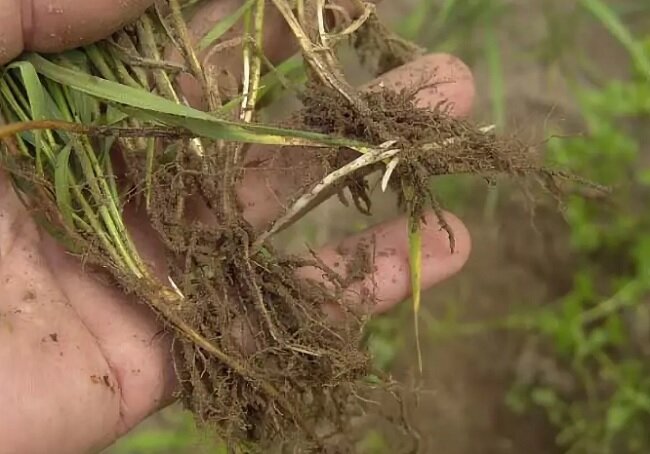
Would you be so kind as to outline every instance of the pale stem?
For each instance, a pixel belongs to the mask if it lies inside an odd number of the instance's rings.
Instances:
[[[260,235],[254,243],[253,250],[258,250],[268,238],[290,224],[301,215],[301,213],[313,203],[327,190],[333,186],[343,178],[363,168],[392,157],[399,153],[400,149],[393,149],[385,150],[394,143],[388,141],[384,146],[370,151],[360,156],[353,161],[329,174],[325,177],[308,192],[304,194],[288,209],[284,215],[275,222],[271,228]]]

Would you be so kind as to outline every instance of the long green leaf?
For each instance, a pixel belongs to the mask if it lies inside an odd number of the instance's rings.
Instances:
[[[33,120],[40,120],[45,119],[45,112],[46,114],[45,103],[44,88],[42,85],[37,72],[33,66],[27,62],[23,61],[18,61],[9,65],[8,69],[16,68],[20,71],[25,90],[29,100],[31,112],[31,116]]]
[[[96,99],[77,90],[69,89],[67,93],[71,110],[73,111],[73,115],[83,124],[95,124],[100,115],[99,104]]]
[[[46,118],[46,108],[44,92],[44,88],[35,69],[31,64],[21,61],[12,63],[8,66],[9,70],[15,68],[19,70],[21,75],[22,80],[30,105],[28,113],[33,120],[41,120]],[[38,171],[41,175],[43,172],[43,148],[42,144],[43,138],[43,131],[34,131],[35,145],[35,159]]]
[[[422,372],[423,368],[422,354],[419,331],[419,315],[421,304],[421,281],[422,259],[422,237],[420,219],[409,217],[409,231],[408,235],[409,241],[409,257],[411,280],[412,297],[413,303],[414,327],[419,371]]]
[[[69,160],[73,142],[71,141],[59,152],[56,158],[54,181],[56,202],[65,222],[70,228],[74,228],[73,217],[73,209],[71,200],[70,185],[70,173]]]
[[[421,219],[415,207],[415,188],[406,180],[402,178],[401,183],[402,190],[407,209],[408,218],[409,261],[411,284],[411,294],[413,305],[414,326],[416,346],[416,350],[418,361],[418,368],[421,374],[423,369],[422,353],[421,348],[419,330],[419,315],[421,304],[422,251]]]
[[[18,113],[14,110],[14,106],[11,97],[11,91],[5,79],[0,79],[0,99],[7,102],[0,102],[0,113],[4,118],[4,120],[10,123],[25,121],[25,119],[19,117]],[[16,142],[20,151],[21,155],[28,157],[32,157],[29,148],[26,146],[30,135],[26,133],[24,134],[19,134],[16,138]]]
[[[254,3],[255,0],[247,0],[244,4],[233,13],[229,15],[217,23],[215,25],[211,30],[206,33],[200,41],[197,47],[199,52],[204,50],[216,41],[234,25],[251,7]]]
[[[124,85],[60,66],[35,53],[30,53],[25,56],[26,60],[32,63],[37,71],[44,76],[65,86],[69,86],[102,100],[133,108],[131,112],[139,110],[150,118],[165,124],[183,127],[202,137],[242,142],[274,145],[303,144],[317,144],[347,146],[359,146],[359,144],[349,140],[309,132],[227,121],[188,106],[178,104],[144,90]]]

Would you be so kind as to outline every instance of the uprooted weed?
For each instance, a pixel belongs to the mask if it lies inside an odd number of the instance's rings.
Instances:
[[[343,274],[326,266],[322,261],[284,255],[246,222],[234,194],[243,161],[231,157],[245,154],[241,144],[206,140],[199,156],[190,137],[156,137],[152,163],[128,140],[121,140],[126,178],[131,190],[148,187],[147,213],[151,224],[160,236],[167,257],[169,282],[159,282],[145,266],[136,262],[137,276],[119,267],[100,245],[96,230],[78,231],[65,224],[65,234],[87,260],[109,271],[126,291],[135,293],[156,311],[167,328],[177,334],[174,344],[175,366],[181,385],[180,397],[201,423],[207,423],[233,444],[255,441],[265,446],[285,440],[301,441],[322,451],[331,437],[345,432],[348,419],[362,403],[363,381],[373,370],[361,336],[366,316],[353,310],[372,304],[374,295],[360,291],[361,305],[346,305],[351,286],[367,278],[372,269],[372,256],[365,247],[352,254]],[[560,180],[572,180],[567,174],[545,169],[526,144],[479,129],[468,122],[452,118],[442,105],[434,109],[417,108],[415,99],[422,86],[395,91],[379,88],[362,94],[344,93],[310,73],[310,81],[300,95],[303,106],[288,126],[348,139],[375,147],[383,144],[395,150],[387,183],[411,218],[420,218],[428,205],[436,211],[442,228],[448,230],[452,250],[455,239],[428,184],[432,176],[466,173],[491,178],[501,174],[526,180],[531,177],[558,196]],[[302,150],[321,163],[321,173],[305,183],[295,196],[298,201],[331,173],[360,157],[353,147],[319,148]],[[20,177],[38,190],[29,192],[32,204],[55,225],[61,225],[53,184],[36,176],[32,159],[20,166]],[[325,196],[348,189],[356,206],[365,213],[372,211],[368,175],[385,167],[386,161],[363,167],[336,182]],[[347,316],[344,323],[333,323],[322,310],[327,305],[337,305]],[[211,217],[208,223],[195,216],[189,203],[199,201]],[[75,195],[80,197],[103,182],[89,177]],[[301,279],[301,271],[309,268],[320,270],[321,281]],[[304,51],[312,62],[321,57],[308,48]],[[157,151],[173,149],[172,159]],[[4,159],[10,161],[15,154],[5,153]],[[365,44],[384,36],[380,32]],[[142,44],[133,35],[134,48]],[[404,54],[392,62],[405,62]],[[381,50],[386,62],[387,45]]]
[[[372,267],[371,256],[362,248],[352,257],[343,275],[318,260],[284,256],[267,243],[258,251],[253,246],[257,234],[243,219],[240,212],[228,222],[220,208],[213,208],[215,218],[222,219],[213,225],[188,221],[183,208],[189,194],[219,188],[206,199],[219,198],[230,188],[218,187],[223,179],[216,154],[196,161],[188,150],[184,157],[156,172],[150,219],[165,242],[171,270],[170,276],[185,299],[180,317],[242,367],[240,374],[192,342],[181,338],[177,342],[178,351],[177,370],[182,383],[184,403],[204,422],[215,423],[228,439],[276,440],[296,437],[296,427],[313,442],[324,443],[326,438],[315,434],[324,427],[339,427],[332,433],[339,436],[352,409],[362,403],[355,396],[364,392],[358,383],[372,371],[362,343],[363,317],[354,313],[351,307],[341,304],[350,285],[364,278]],[[452,250],[454,241],[429,184],[432,175],[471,174],[492,178],[502,174],[520,179],[534,178],[558,198],[561,194],[557,181],[573,177],[543,167],[527,145],[516,140],[481,131],[467,122],[450,117],[443,109],[424,109],[415,105],[416,90],[391,91],[384,89],[362,95],[372,115],[363,117],[335,91],[313,82],[301,95],[303,107],[299,114],[301,128],[379,144],[389,137],[402,152],[389,183],[401,206],[406,205],[410,215],[422,215],[427,204],[438,211],[441,226],[448,231]],[[368,175],[384,164],[360,170],[338,186],[349,190],[361,212],[371,212]],[[323,160],[323,170],[339,168],[354,156],[341,150],[313,149],[314,158]],[[333,324],[323,315],[323,306],[337,303],[349,316],[344,324]],[[306,267],[319,267],[324,280],[319,282],[300,279],[298,271]],[[413,199],[405,200],[405,187],[412,188]],[[308,181],[298,195],[310,191]],[[366,302],[372,304],[372,295],[365,294]]]

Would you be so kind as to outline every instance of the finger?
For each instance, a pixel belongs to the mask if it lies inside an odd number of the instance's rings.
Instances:
[[[411,288],[407,219],[401,218],[379,225],[336,244],[323,248],[316,254],[324,263],[338,274],[346,276],[349,264],[353,263],[360,246],[367,249],[370,256],[373,271],[349,287],[346,292],[345,305],[355,305],[361,302],[370,303],[369,311],[376,313],[383,313],[411,295]],[[447,279],[460,271],[468,259],[472,247],[469,233],[461,221],[450,213],[444,213],[444,218],[454,235],[456,247],[451,253],[448,233],[440,227],[438,219],[434,213],[428,213],[425,217],[425,223],[422,228],[422,270],[421,283],[423,291]],[[321,270],[311,267],[300,270],[301,276],[322,281],[324,278]],[[335,319],[340,318],[343,307],[333,304],[326,308],[331,317]]]
[[[56,52],[88,44],[104,38],[122,27],[130,21],[141,15],[153,0],[126,0],[117,2],[110,0],[5,0],[0,11],[0,64],[6,63],[25,50],[40,52]]]
[[[311,182],[318,181],[325,175],[318,159],[314,159],[313,153],[301,151],[300,149],[288,148],[281,150],[261,146],[252,147],[248,155],[249,164],[244,171],[242,182],[238,188],[238,194],[247,220],[256,226],[264,226],[284,210],[287,200],[293,197],[298,189]],[[422,107],[434,108],[441,102],[446,101],[451,115],[462,117],[469,115],[475,95],[475,89],[472,74],[468,67],[455,57],[444,54],[430,54],[386,74],[376,81],[368,85],[367,89],[375,89],[382,80],[385,87],[399,89],[423,81],[423,75],[433,74],[433,81],[425,80],[431,86],[418,93],[417,104]]]
[[[0,9],[0,65],[4,64],[14,58],[22,52],[24,45],[22,27],[22,13],[20,0],[3,1],[3,5]]]
[[[374,90],[382,85],[386,87],[398,90],[408,88],[414,84],[423,84],[428,86],[419,92],[416,101],[416,105],[423,108],[433,109],[441,102],[445,102],[449,114],[456,117],[463,118],[470,115],[475,96],[475,85],[471,70],[460,60],[454,56],[446,54],[429,54],[399,68],[393,70],[383,75],[377,80],[369,84],[368,89]]]

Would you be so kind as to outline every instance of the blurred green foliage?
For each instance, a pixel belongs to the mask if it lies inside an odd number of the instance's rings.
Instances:
[[[579,137],[551,139],[547,144],[547,158],[593,180],[612,186],[615,191],[610,201],[573,197],[565,204],[573,251],[579,261],[572,289],[557,304],[523,318],[517,313],[508,322],[480,326],[526,330],[529,336],[539,338],[562,372],[571,375],[571,384],[565,387],[546,379],[514,384],[506,402],[513,410],[523,412],[542,409],[557,430],[557,445],[564,453],[650,453],[650,278],[650,150],[648,146],[650,118],[650,36],[636,36],[625,26],[625,18],[644,13],[650,20],[650,5],[646,2],[610,2],[598,0],[580,0],[571,8],[553,1],[546,1],[543,9],[549,33],[531,54],[539,65],[557,64],[571,87],[586,130]],[[485,61],[491,81],[492,116],[500,126],[505,121],[504,82],[497,34],[498,24],[508,21],[510,12],[505,2],[439,0],[421,3],[414,14],[402,22],[402,32],[437,50],[450,51]],[[622,80],[608,80],[599,73],[603,72],[576,43],[577,24],[590,21],[603,27],[629,56],[630,77]],[[455,185],[450,193],[463,194]],[[547,133],[560,135],[565,131],[553,130]],[[566,66],[567,53],[572,64]],[[463,331],[472,332],[469,324]]]
[[[551,343],[558,362],[570,373],[574,381],[570,389],[561,390],[544,381],[514,389],[510,399],[521,412],[531,405],[542,407],[558,430],[558,443],[572,453],[645,453],[650,451],[650,355],[647,347],[650,340],[650,299],[650,245],[649,176],[646,126],[650,119],[650,69],[639,63],[650,57],[650,36],[635,43],[643,52],[631,54],[632,76],[629,80],[608,82],[601,86],[584,89],[577,85],[574,89],[587,129],[582,137],[557,139],[549,142],[548,152],[551,159],[614,188],[613,205],[575,197],[567,203],[567,217],[571,232],[571,242],[580,261],[572,290],[562,299],[559,309],[547,310],[535,319],[532,331]]]
[[[130,434],[120,440],[107,451],[111,454],[228,454],[227,448],[207,433],[197,428],[190,413],[182,410],[177,406],[172,406],[151,417],[137,428]]]

